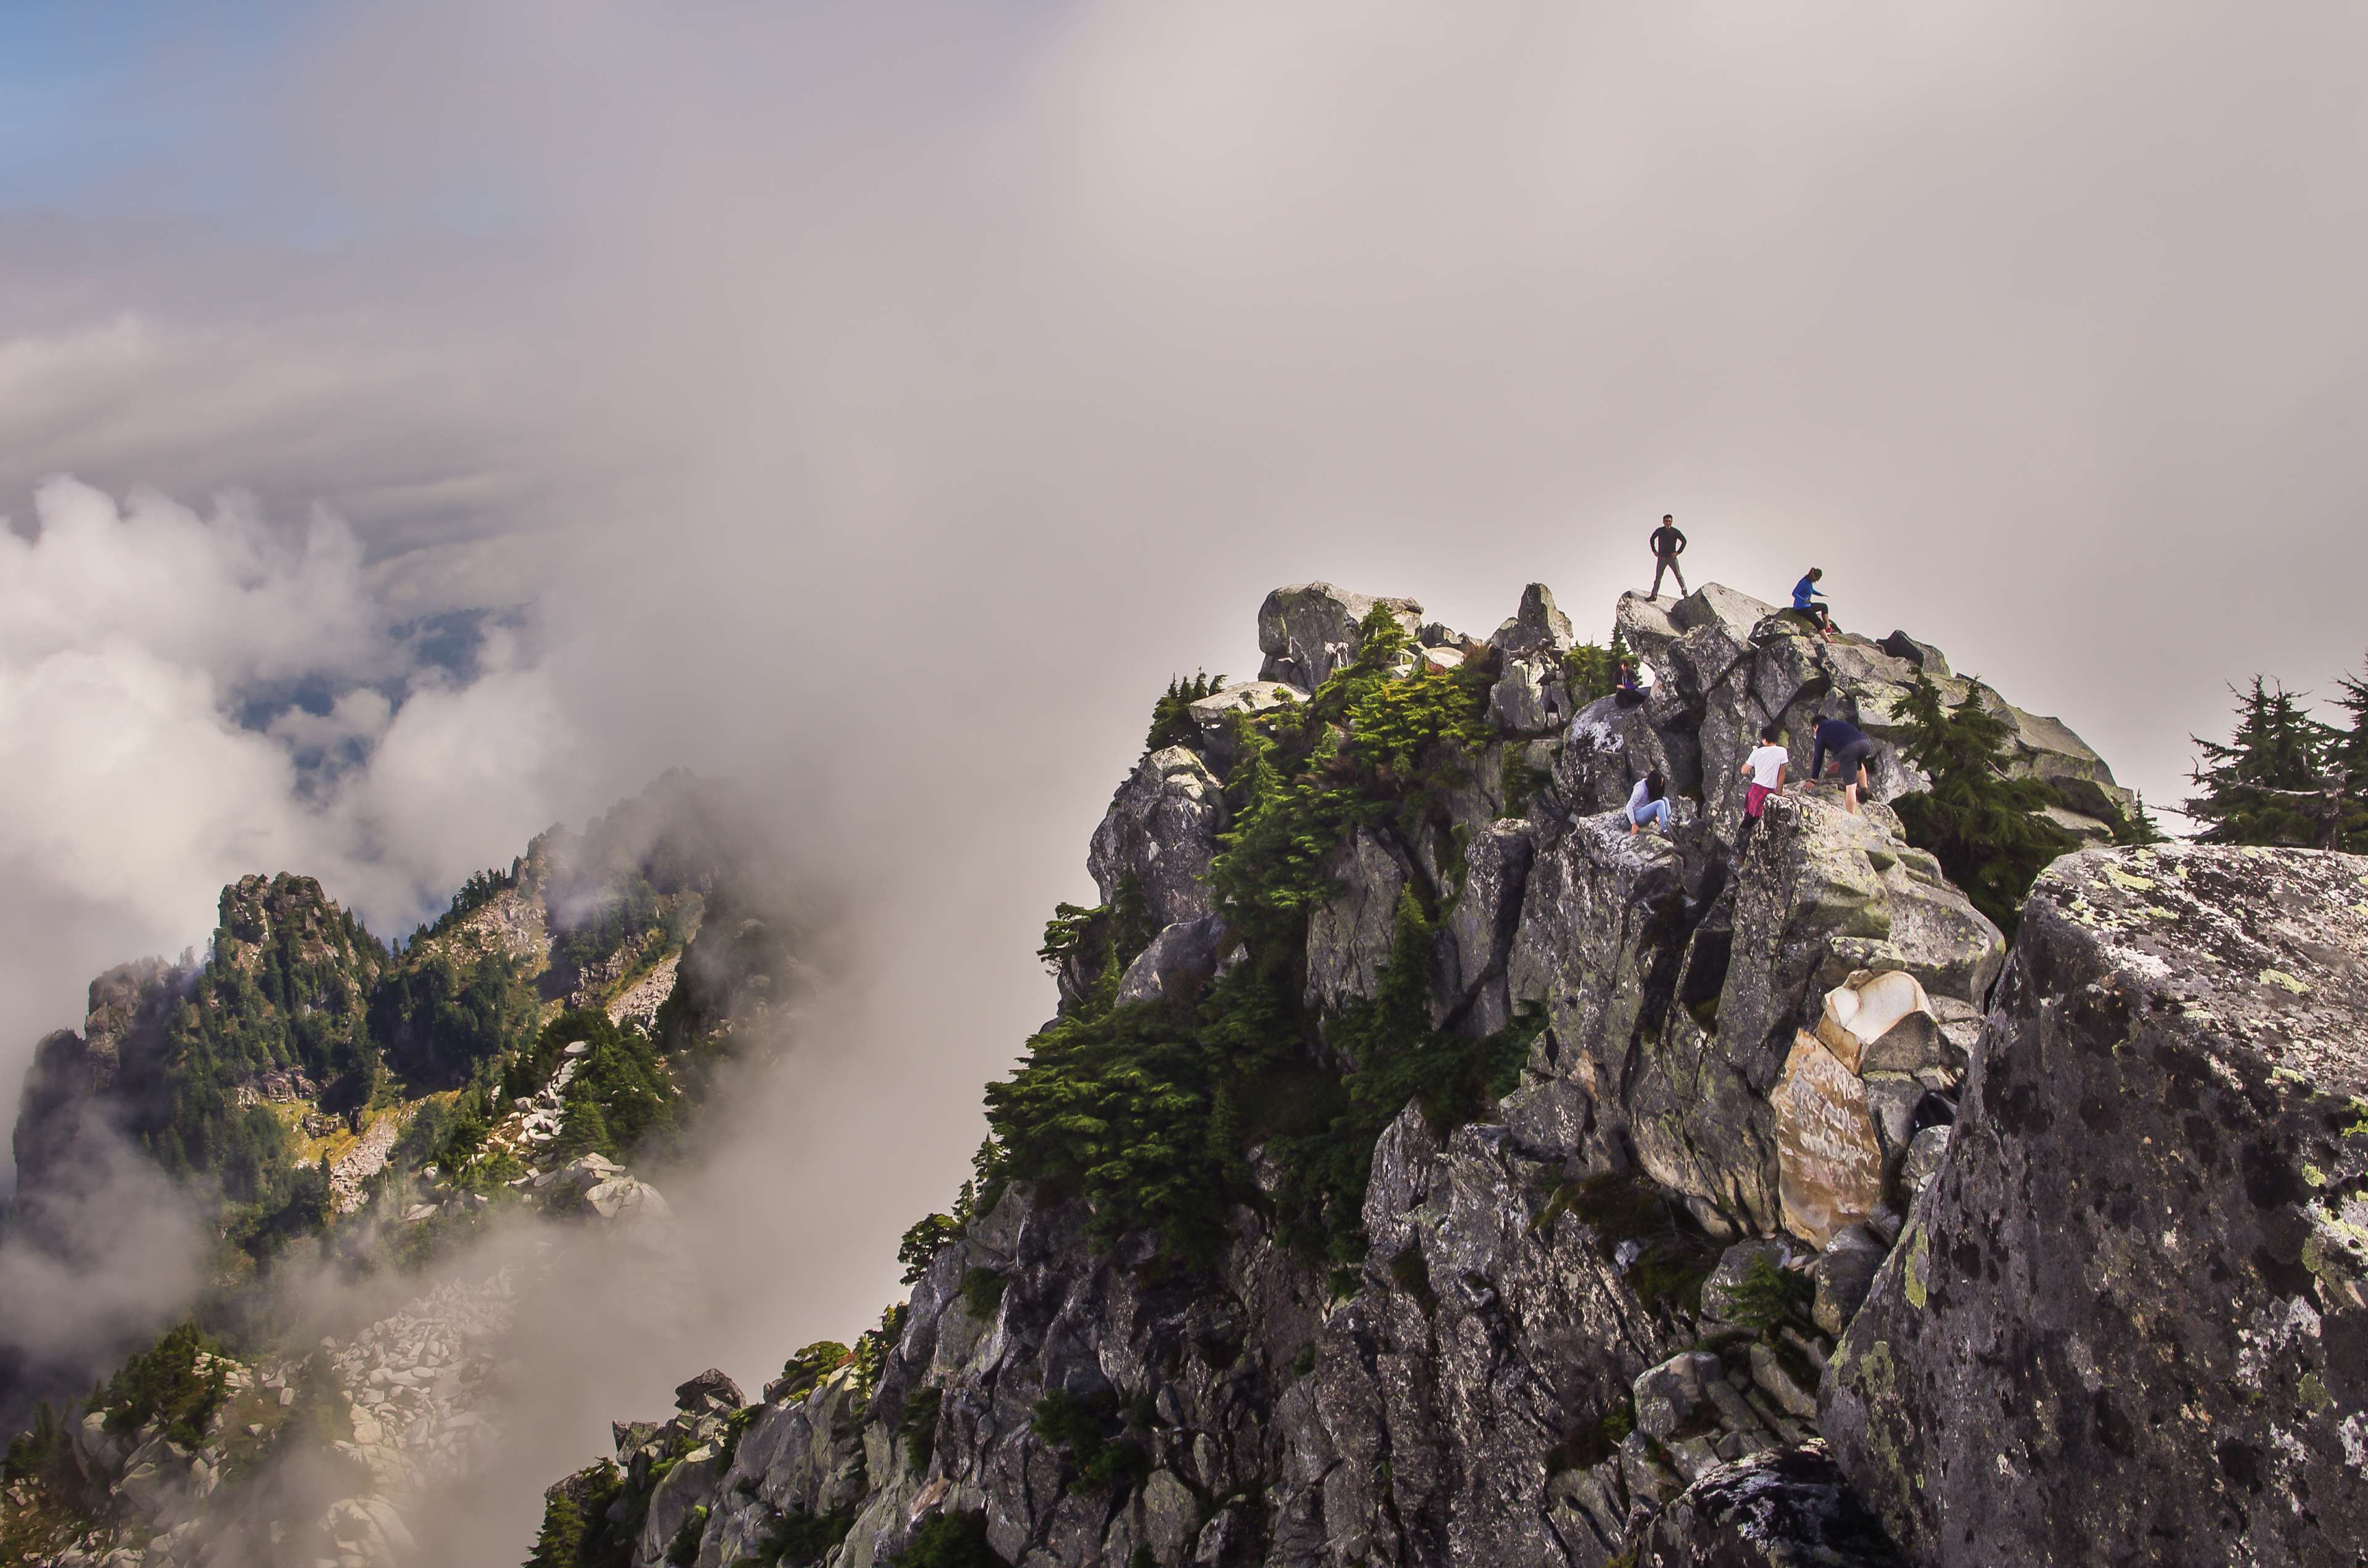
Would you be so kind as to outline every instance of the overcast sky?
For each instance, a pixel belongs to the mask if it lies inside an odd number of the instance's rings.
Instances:
[[[0,9],[0,1117],[36,1034],[79,1021],[84,983],[108,962],[204,942],[219,885],[245,871],[310,870],[390,935],[552,820],[583,818],[676,763],[757,785],[799,847],[857,895],[860,983],[824,1050],[871,1064],[829,1103],[830,1148],[897,1147],[893,1169],[805,1173],[871,1252],[778,1304],[778,1349],[858,1326],[893,1290],[894,1233],[952,1191],[978,1133],[977,1094],[1053,1004],[1031,953],[1053,902],[1085,897],[1084,844],[1171,672],[1255,673],[1254,609],[1270,585],[1312,578],[1419,597],[1445,620],[1484,633],[1539,579],[1592,631],[1646,574],[1645,533],[1667,511],[1693,537],[1687,570],[1772,598],[1817,563],[1845,628],[1913,631],[2031,710],[2062,715],[2157,803],[2176,800],[2195,733],[2225,729],[2227,683],[2259,670],[2323,694],[2366,650],[2368,11],[2345,4],[1526,5],[1384,0],[801,6],[526,0],[200,7],[21,2]],[[439,642],[420,617],[493,609]]]

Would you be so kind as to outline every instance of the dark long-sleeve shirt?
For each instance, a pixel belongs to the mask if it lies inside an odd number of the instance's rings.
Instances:
[[[1654,530],[1649,539],[1656,555],[1671,559],[1682,552],[1687,541],[1685,535],[1672,525],[1665,524]]]
[[[1813,780],[1822,778],[1826,756],[1866,739],[1862,731],[1848,722],[1839,719],[1827,719],[1819,722],[1815,731],[1812,761],[1809,777]]]

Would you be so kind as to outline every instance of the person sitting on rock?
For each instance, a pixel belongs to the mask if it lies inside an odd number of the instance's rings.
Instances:
[[[1846,809],[1857,815],[1860,791],[1868,786],[1867,763],[1873,753],[1874,743],[1853,724],[1839,717],[1823,719],[1816,728],[1811,771],[1813,780],[1823,778],[1826,761],[1829,756],[1843,785]]]
[[[1624,709],[1642,705],[1649,696],[1648,688],[1641,683],[1637,666],[1633,660],[1624,659],[1621,662],[1613,693],[1616,705]]]
[[[1673,515],[1665,515],[1660,525],[1649,537],[1649,542],[1657,562],[1649,599],[1657,599],[1662,577],[1665,572],[1674,577],[1679,597],[1684,597],[1688,591],[1677,559],[1687,544],[1686,535],[1674,526]]]
[[[1662,773],[1654,771],[1635,783],[1626,807],[1630,835],[1634,835],[1646,824],[1656,824],[1665,837],[1670,833],[1671,807],[1666,797],[1666,780]]]
[[[1826,640],[1830,641],[1834,631],[1827,607],[1816,601],[1824,595],[1816,585],[1822,578],[1822,570],[1813,566],[1794,586],[1791,609],[1807,619],[1819,629]]]
[[[1760,745],[1751,752],[1739,768],[1739,776],[1750,779],[1746,794],[1744,825],[1738,836],[1738,846],[1762,818],[1767,801],[1782,790],[1789,761],[1789,753],[1781,741],[1780,728],[1772,722],[1760,728]]]

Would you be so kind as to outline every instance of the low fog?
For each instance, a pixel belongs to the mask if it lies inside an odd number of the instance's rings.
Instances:
[[[977,1094],[1053,1006],[1032,950],[1055,900],[1090,900],[1084,845],[1170,674],[1255,674],[1254,609],[1269,586],[1314,578],[1420,598],[1439,619],[1484,634],[1540,579],[1598,636],[1665,511],[1692,536],[1685,570],[1772,599],[1816,563],[1845,628],[1913,631],[2031,710],[2062,715],[2159,810],[2181,796],[2192,733],[2225,731],[2230,682],[2260,672],[2319,693],[2362,662],[2368,240],[2368,16],[2333,4],[2254,14],[2187,5],[1659,6],[1311,4],[761,6],[421,2],[279,10],[253,28],[172,23],[70,85],[0,177],[0,1117],[39,1035],[80,1022],[86,980],[114,961],[203,944],[222,883],[245,872],[304,871],[393,937],[556,820],[579,824],[672,765],[736,779],[766,801],[779,840],[846,904],[841,958],[782,1062],[717,1123],[711,1161],[666,1183],[700,1301],[621,1354],[598,1316],[553,1332],[532,1485],[598,1453],[609,1418],[660,1414],[675,1382],[713,1362],[754,1387],[806,1340],[852,1336],[894,1295],[898,1232],[952,1196],[981,1131]],[[512,1491],[487,1528],[512,1561],[535,1499]],[[187,1278],[142,1281],[161,1312]]]

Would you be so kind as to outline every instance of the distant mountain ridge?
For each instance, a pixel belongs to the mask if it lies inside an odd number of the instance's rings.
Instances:
[[[673,772],[577,833],[553,827],[508,866],[472,876],[442,915],[392,949],[302,874],[250,875],[222,889],[216,927],[202,956],[131,961],[95,978],[81,1030],[58,1029],[36,1045],[13,1137],[19,1187],[5,1221],[20,1243],[67,1242],[103,1141],[120,1139],[191,1192],[211,1195],[222,1244],[216,1278],[232,1283],[298,1238],[319,1235],[406,1169],[438,1166],[444,1181],[480,1191],[517,1185],[559,1144],[571,1154],[654,1153],[700,1087],[700,1061],[729,1028],[758,1014],[747,984],[756,964],[791,990],[796,933],[779,919],[778,896],[753,878],[746,807],[726,787]],[[632,1060],[605,1074],[584,1063],[577,1133],[562,1137],[556,1106],[529,1132],[514,1102],[543,1090],[564,1041],[542,1040],[562,1018],[598,1017]],[[23,1366],[0,1378],[0,1413],[23,1414],[28,1391],[60,1392],[57,1377]],[[715,905],[736,911],[732,930],[701,946],[704,916]]]

